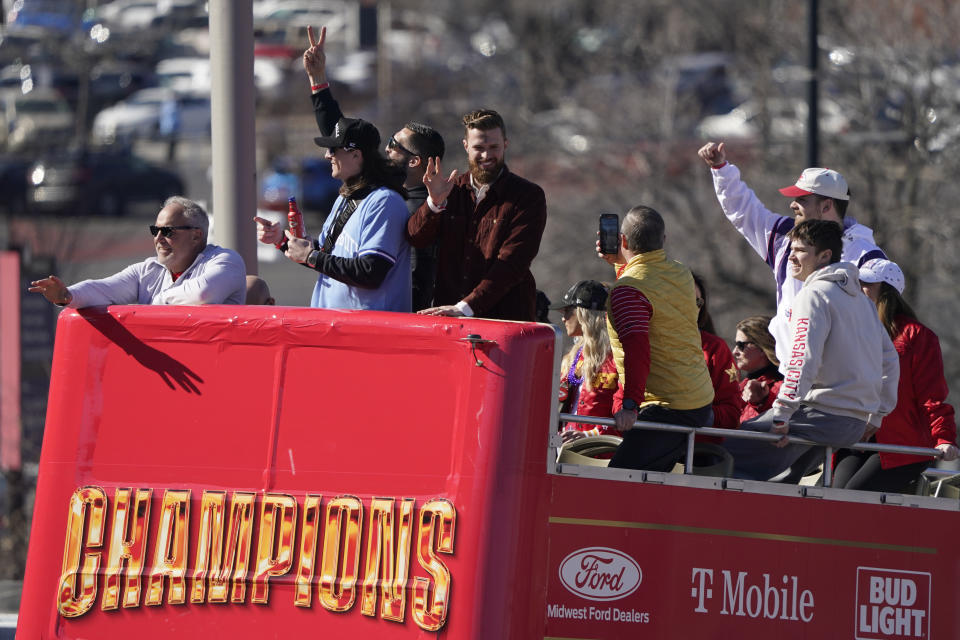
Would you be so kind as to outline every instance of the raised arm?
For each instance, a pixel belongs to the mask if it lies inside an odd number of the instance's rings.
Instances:
[[[311,98],[318,127],[322,135],[327,136],[332,134],[338,121],[344,116],[337,102],[333,97],[329,87],[326,72],[326,58],[324,48],[326,32],[326,27],[321,27],[319,38],[315,38],[312,26],[307,28],[309,46],[303,54],[303,65],[311,84]]]
[[[446,179],[441,173],[441,165],[440,158],[428,158],[427,167],[422,180],[428,192],[428,200],[416,211],[410,216],[406,226],[406,236],[411,245],[417,248],[421,248],[429,246],[435,241],[447,199],[453,187],[458,172],[455,168]]]
[[[727,161],[725,143],[708,142],[698,152],[699,157],[709,166],[717,198],[724,214],[757,253],[773,268],[774,257],[769,252],[771,245],[771,234],[782,236],[794,226],[792,217],[778,215],[768,210],[754,193],[742,180],[738,168]]]

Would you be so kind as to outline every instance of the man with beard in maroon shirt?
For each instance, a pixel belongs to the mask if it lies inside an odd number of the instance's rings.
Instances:
[[[441,174],[440,158],[429,158],[423,181],[429,195],[427,200],[410,218],[407,225],[408,240],[415,247],[427,246],[436,241],[438,246],[438,267],[434,301],[437,306],[422,310],[420,314],[450,316],[471,316],[499,319],[533,321],[535,317],[536,284],[529,267],[538,251],[546,220],[545,194],[539,186],[510,172],[504,161],[508,141],[503,120],[496,111],[482,109],[464,115],[465,136],[463,140],[471,172],[460,177],[455,169],[447,178]]]

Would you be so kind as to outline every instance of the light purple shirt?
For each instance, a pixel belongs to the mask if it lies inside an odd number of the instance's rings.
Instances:
[[[71,308],[79,308],[120,304],[163,304],[186,305],[215,304],[244,304],[246,292],[245,265],[241,256],[234,251],[213,245],[207,245],[190,266],[174,281],[170,272],[153,257],[127,267],[118,273],[103,279],[87,280],[68,287],[73,299],[67,306]]]

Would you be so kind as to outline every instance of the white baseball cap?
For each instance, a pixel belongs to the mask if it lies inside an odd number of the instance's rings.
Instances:
[[[839,200],[849,200],[848,186],[842,175],[837,172],[827,168],[807,168],[802,173],[795,185],[779,189],[780,193],[786,196],[795,197],[814,194]]]
[[[869,283],[886,282],[895,288],[898,292],[902,294],[905,286],[905,278],[903,272],[897,264],[891,261],[884,259],[877,258],[869,260],[862,265],[859,270],[859,279],[863,282]]]

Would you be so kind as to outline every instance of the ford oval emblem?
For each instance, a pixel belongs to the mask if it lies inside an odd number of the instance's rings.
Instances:
[[[634,592],[639,586],[642,580],[642,570],[636,561],[630,556],[615,549],[603,547],[591,547],[578,550],[570,554],[560,563],[559,576],[566,589],[582,598],[598,601],[608,601],[620,599]]]

